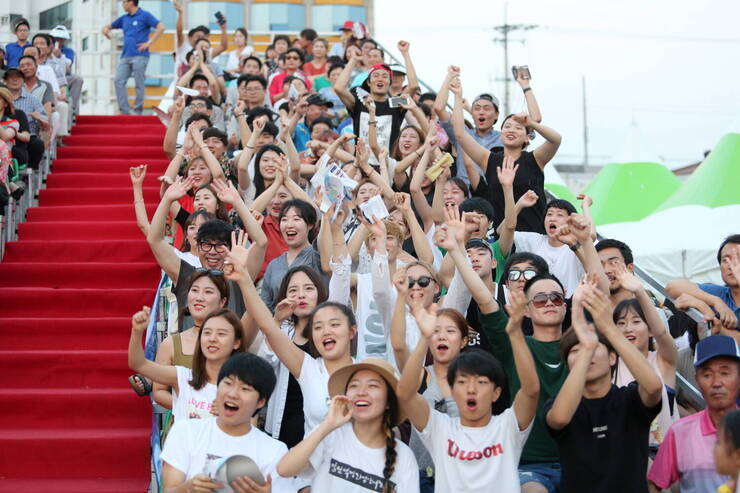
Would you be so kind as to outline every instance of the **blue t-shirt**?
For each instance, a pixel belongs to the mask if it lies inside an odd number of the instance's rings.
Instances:
[[[61,48],[62,55],[63,54],[68,60],[69,58],[70,62],[74,62],[75,54],[74,50],[65,46]]]
[[[702,283],[697,286],[702,290],[711,295],[719,297],[736,315],[740,320],[740,307],[735,304],[731,289],[727,286],[721,286],[709,283]]]
[[[25,47],[31,46],[31,43],[27,41],[25,45],[20,45],[16,42],[11,43],[7,43],[5,47],[7,67],[17,67],[21,56]]]
[[[300,121],[296,126],[293,138],[293,141],[296,148],[297,152],[301,152],[307,149],[307,144],[311,137],[309,128],[304,121]]]
[[[121,57],[144,56],[149,56],[149,50],[139,51],[137,45],[141,43],[146,43],[149,39],[149,34],[151,29],[157,26],[159,22],[152,14],[140,8],[133,14],[125,14],[114,21],[111,25],[113,29],[122,29],[124,33],[124,42]]]

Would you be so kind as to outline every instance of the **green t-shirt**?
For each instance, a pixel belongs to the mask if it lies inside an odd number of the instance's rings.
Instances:
[[[559,353],[559,347],[560,341],[544,342],[536,340],[530,336],[524,337],[533,356],[540,384],[540,390],[537,410],[531,433],[524,447],[521,457],[521,462],[555,462],[559,461],[557,445],[547,430],[543,410],[545,402],[555,397],[560,390],[568,374],[567,366],[562,360]],[[492,348],[492,353],[501,363],[506,372],[512,401],[521,386],[516,369],[510,342],[505,330],[508,318],[502,310],[489,314],[480,314],[480,321],[482,329],[488,338]]]
[[[326,77],[322,75],[322,76],[316,78],[313,85],[314,86],[314,90],[318,92],[321,89],[327,87],[331,87],[332,85],[331,81],[329,81]]]

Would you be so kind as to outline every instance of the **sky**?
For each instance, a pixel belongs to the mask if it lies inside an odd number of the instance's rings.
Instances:
[[[702,2],[683,0],[618,1],[592,0],[454,0],[375,0],[375,37],[400,59],[396,44],[401,38],[410,41],[412,57],[421,79],[437,90],[450,64],[460,65],[464,92],[469,99],[479,93],[490,90],[503,101],[505,83],[498,80],[511,70],[504,67],[502,44],[493,41],[501,36],[492,28],[503,23],[537,25],[535,29],[511,33],[509,45],[509,65],[528,65],[532,74],[532,85],[543,112],[543,123],[562,133],[563,141],[554,163],[580,164],[584,162],[583,80],[585,80],[589,165],[599,165],[626,160],[652,160],[674,168],[700,161],[724,133],[740,131],[740,32],[736,27],[740,14],[740,3],[736,0],[709,0]],[[526,110],[520,88],[510,82],[512,112]]]

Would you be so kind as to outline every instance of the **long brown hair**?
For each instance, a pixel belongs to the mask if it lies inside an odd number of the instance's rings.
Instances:
[[[196,390],[203,388],[207,382],[206,365],[206,359],[201,347],[201,341],[203,332],[203,328],[210,319],[219,317],[223,318],[231,325],[234,330],[235,341],[239,341],[239,346],[232,351],[231,355],[238,353],[245,352],[245,342],[243,336],[243,328],[240,319],[229,309],[223,308],[207,316],[203,323],[203,326],[199,332],[193,356],[192,378],[188,383]]]
[[[400,153],[400,143],[400,137],[402,132],[409,128],[414,130],[417,134],[419,138],[420,142],[420,148],[424,145],[425,141],[425,135],[423,131],[418,127],[414,125],[408,125],[399,132],[398,136],[393,144],[392,144],[390,152],[390,156],[394,159],[398,161],[402,160],[403,158]]]
[[[276,304],[283,300],[287,297],[287,291],[291,280],[294,275],[299,272],[303,272],[315,286],[317,290],[317,306],[325,301],[328,297],[328,291],[318,272],[308,265],[301,265],[289,269],[283,278],[276,297]],[[293,314],[293,322],[297,323],[297,317]],[[305,338],[305,329],[303,334]]]

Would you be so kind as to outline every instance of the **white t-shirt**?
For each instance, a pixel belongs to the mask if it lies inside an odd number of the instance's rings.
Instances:
[[[365,493],[369,491],[382,492],[384,484],[383,476],[386,448],[370,448],[359,441],[354,432],[352,423],[346,423],[329,434],[325,439],[321,441],[309,458],[309,466],[299,477],[312,480],[311,491],[320,492]],[[396,439],[395,449],[397,454],[394,471],[389,480],[395,485],[395,491],[402,493],[419,493],[419,479],[418,466],[412,452],[408,446]]]
[[[207,418],[212,417],[210,411],[217,394],[217,386],[211,383],[207,383],[200,389],[196,390],[188,383],[192,378],[192,370],[188,368],[176,365],[179,393],[173,392],[173,413],[174,421],[186,420],[190,418]]]
[[[323,358],[315,358],[305,353],[300,375],[297,379],[303,395],[304,423],[304,428],[306,435],[323,421],[328,411],[329,396],[328,389],[329,372],[324,363]]]
[[[460,418],[455,418],[431,409],[427,426],[420,434],[422,441],[429,451],[435,465],[435,491],[440,492],[472,493],[489,491],[519,493],[518,464],[523,447],[532,428],[531,422],[526,430],[519,430],[516,416],[512,408],[508,408],[500,415],[491,417],[490,423],[483,427],[468,427],[461,425]]]
[[[562,245],[558,247],[554,247],[549,244],[547,235],[531,232],[524,232],[516,231],[514,237],[517,252],[530,252],[538,255],[544,258],[549,266],[550,272],[560,280],[564,287],[566,297],[571,297],[575,289],[583,278],[585,271],[576,254],[572,251],[568,245]]]
[[[236,455],[244,455],[254,460],[265,478],[269,473],[272,477],[272,491],[276,493],[297,491],[292,485],[293,479],[281,478],[276,471],[277,465],[287,451],[286,445],[254,427],[245,435],[237,436],[228,435],[219,428],[215,417],[201,420],[183,420],[174,424],[166,439],[161,458],[171,466],[186,474],[186,479],[190,479],[199,474],[215,475],[217,466],[221,459]]]
[[[251,56],[255,49],[251,46],[245,46],[240,53],[237,53],[237,50],[233,50],[228,53],[228,58],[226,66],[226,71],[233,72],[238,70],[241,57],[246,57]]]

